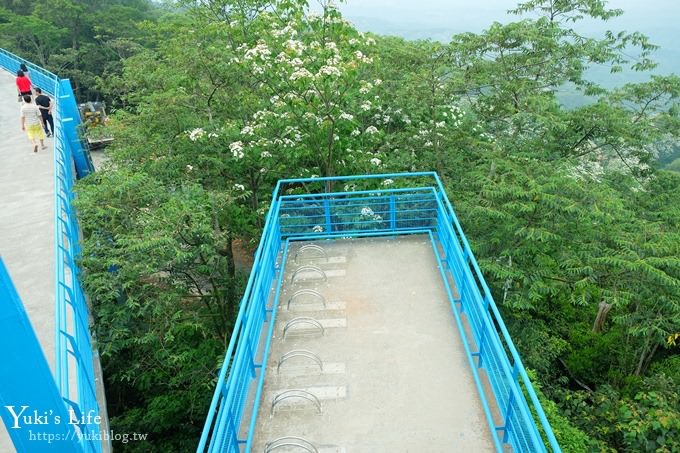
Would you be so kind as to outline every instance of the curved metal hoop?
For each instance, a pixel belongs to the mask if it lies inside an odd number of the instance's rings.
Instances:
[[[295,282],[295,278],[302,272],[314,272],[318,273],[321,277],[323,281],[327,281],[327,276],[325,272],[319,267],[314,265],[303,265],[295,270],[291,277],[291,283]]]
[[[329,259],[327,252],[320,246],[315,244],[306,244],[299,248],[295,255],[294,260],[297,264],[298,260],[298,257],[305,252],[310,251],[317,252],[317,255],[313,255],[307,258],[309,259],[320,258],[325,258],[327,262]]]
[[[318,453],[318,449],[310,442],[305,439],[300,437],[290,436],[284,436],[286,437],[281,437],[271,442],[268,442],[265,446],[264,453],[269,453],[279,448],[291,446],[295,447],[299,447],[310,453]]]
[[[319,356],[307,350],[299,349],[297,350],[292,350],[282,355],[279,360],[277,367],[277,373],[279,372],[281,367],[283,363],[289,359],[297,357],[304,357],[310,359],[316,363],[319,367],[322,372],[323,370],[323,363]]]
[[[276,406],[282,401],[292,398],[298,398],[306,400],[312,403],[316,406],[318,413],[321,414],[322,413],[322,409],[320,400],[313,394],[307,390],[299,389],[292,389],[283,392],[279,394],[272,400],[270,414],[273,415]]]
[[[296,317],[285,324],[283,331],[283,338],[285,339],[288,329],[293,326],[299,324],[307,324],[312,325],[318,328],[321,332],[322,336],[325,335],[325,330],[321,323],[315,319],[310,317]]]
[[[321,302],[326,309],[326,300],[324,296],[317,291],[313,289],[300,289],[295,292],[288,300],[287,305],[287,309],[290,310],[290,306],[293,301],[299,296],[306,295],[311,295],[317,297]]]

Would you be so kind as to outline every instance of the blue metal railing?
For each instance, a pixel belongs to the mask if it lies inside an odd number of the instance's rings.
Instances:
[[[434,252],[444,265],[440,269],[496,449],[501,451],[508,446],[519,452],[561,451],[547,419],[455,214],[436,172],[283,180],[277,184],[249,280],[242,301],[197,451],[232,452],[249,451],[252,444],[269,348],[276,316],[281,280],[290,241],[400,234],[428,234],[432,240]],[[341,182],[351,182],[352,190],[334,191],[330,187]],[[246,407],[246,401],[254,401],[254,407]]]
[[[76,175],[83,176],[94,170],[93,166],[78,137],[79,114],[73,91],[69,82],[0,48],[0,67],[14,74],[22,62],[28,66],[33,84],[52,96],[55,103],[54,159],[55,221],[55,345],[56,356],[54,379],[62,398],[73,417],[90,422],[77,424],[82,435],[78,436],[83,451],[100,452],[102,448],[100,426],[90,421],[99,414],[94,374],[93,351],[89,329],[89,312],[86,299],[79,281],[79,270],[75,262],[80,252],[80,231],[73,205],[73,185]]]

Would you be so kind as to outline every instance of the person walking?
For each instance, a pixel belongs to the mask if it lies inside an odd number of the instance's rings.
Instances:
[[[52,104],[51,99],[47,95],[43,94],[41,89],[35,86],[34,90],[36,94],[35,102],[39,109],[42,116],[43,123],[46,136],[49,137],[54,134],[54,123],[52,113]]]
[[[38,152],[38,140],[42,150],[46,149],[46,146],[44,145],[43,122],[42,116],[37,105],[33,103],[30,95],[25,95],[23,98],[24,104],[21,108],[20,122],[22,130],[26,131],[29,139],[33,145],[34,154]]]
[[[19,102],[21,102],[24,96],[28,95],[29,96],[33,95],[31,90],[32,86],[30,79],[26,77],[24,72],[21,69],[17,71],[16,84],[18,91],[19,98]]]

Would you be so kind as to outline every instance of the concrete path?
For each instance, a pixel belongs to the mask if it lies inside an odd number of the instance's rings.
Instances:
[[[494,448],[490,433],[438,268],[429,237],[421,235],[395,238],[320,241],[328,256],[312,263],[324,270],[327,280],[319,280],[316,271],[304,272],[292,283],[294,271],[310,261],[295,259],[299,246],[295,243],[289,252],[264,384],[252,452],[262,452],[267,443],[284,436],[302,437],[311,442],[320,453],[491,452]]]
[[[55,351],[54,294],[55,262],[54,241],[55,234],[54,217],[54,164],[52,139],[46,139],[47,150],[34,153],[29,141],[20,127],[19,113],[20,105],[17,101],[17,94],[13,76],[0,69],[0,253],[27,311],[51,369],[54,373]],[[0,421],[0,452],[12,452],[14,449],[2,423]]]

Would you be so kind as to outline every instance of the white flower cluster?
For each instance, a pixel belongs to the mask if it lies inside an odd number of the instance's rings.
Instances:
[[[380,159],[376,158],[372,158],[371,160],[370,158],[370,163],[375,166],[380,166],[382,162]]]
[[[277,37],[288,36],[293,37],[297,35],[297,31],[292,27],[290,25],[286,25],[285,27],[281,29],[275,30],[272,32],[273,36]]]
[[[241,141],[236,141],[238,142],[234,142],[229,145],[230,150],[234,158],[241,159],[244,157],[243,147],[245,147]]]
[[[369,207],[363,207],[361,210],[361,216],[368,217],[368,216],[372,216],[374,215],[374,211]]]
[[[377,128],[374,126],[368,126],[370,127],[366,128],[365,133],[371,135],[375,134],[379,132]]]
[[[365,207],[361,209],[361,216],[365,218],[370,218],[370,220],[378,221],[382,221],[383,220],[381,216],[377,214],[375,214],[373,210],[369,207]]]
[[[305,68],[299,68],[290,75],[289,80],[294,81],[303,78],[312,78],[313,76],[311,72],[310,72]]]
[[[261,40],[254,48],[247,50],[244,56],[244,60],[252,60],[257,57],[259,57],[263,60],[270,56],[271,52],[266,43]]]
[[[305,49],[304,45],[301,41],[293,39],[291,39],[285,42],[286,47],[294,52],[298,55],[301,55]]]
[[[340,77],[341,75],[341,71],[335,66],[334,66],[325,65],[320,68],[318,73],[315,78],[318,78],[324,76],[324,75]]]
[[[316,233],[320,233],[324,231],[324,229],[321,225],[317,225],[312,228],[312,231]]]
[[[368,57],[364,53],[358,50],[354,52],[354,54],[355,58],[361,62],[368,64],[372,63],[373,62],[372,58]]]
[[[395,182],[393,180],[388,178],[389,179],[385,179],[382,183],[382,185],[386,187],[391,185]]]
[[[354,116],[348,113],[344,112],[342,112],[339,116],[339,118],[344,120],[351,121],[354,119]]]
[[[241,184],[234,184],[233,187],[234,190],[243,191],[245,191],[245,186]]]
[[[196,128],[188,132],[189,139],[193,142],[197,141],[199,139],[205,135],[205,133],[204,129],[200,128]]]

